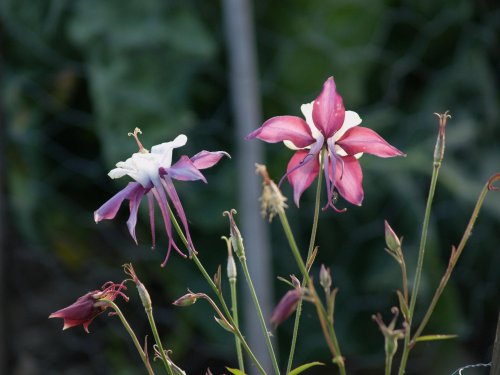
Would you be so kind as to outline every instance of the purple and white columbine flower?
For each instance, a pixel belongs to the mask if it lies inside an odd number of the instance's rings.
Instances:
[[[288,165],[286,176],[294,189],[294,200],[297,206],[303,192],[309,187],[320,172],[320,166],[322,158],[328,197],[328,202],[324,209],[329,206],[340,212],[334,205],[334,188],[349,202],[356,205],[361,205],[364,195],[362,184],[362,171],[358,160],[364,152],[384,158],[405,155],[401,151],[389,144],[379,135],[371,129],[359,126],[362,120],[357,113],[345,110],[342,98],[337,92],[334,80],[331,76],[326,81],[320,94],[313,102],[302,105],[301,109],[305,119],[294,116],[279,116],[269,119],[259,128],[247,136],[246,139],[257,138],[270,143],[284,142],[287,147],[296,150]]]
[[[173,179],[184,181],[190,181],[201,180],[207,182],[200,170],[208,168],[218,163],[223,156],[230,156],[225,152],[221,151],[211,152],[203,150],[191,158],[184,155],[172,166],[172,150],[184,146],[187,141],[187,137],[181,134],[172,141],[153,146],[150,151],[144,148],[139,140],[137,135],[142,132],[137,127],[133,133],[128,133],[136,139],[139,151],[123,162],[119,162],[108,174],[113,180],[127,175],[136,181],[132,182],[101,206],[94,214],[95,223],[105,219],[114,219],[122,203],[125,199],[129,200],[130,215],[127,224],[130,234],[137,244],[135,230],[139,205],[143,197],[147,196],[149,207],[149,214],[153,247],[155,247],[155,228],[154,201],[156,200],[161,212],[169,242],[166,256],[162,266],[166,264],[172,248],[185,258],[186,256],[176,244],[173,238],[172,225],[169,213],[170,208],[169,201],[172,203],[182,223],[188,243],[189,252],[196,252],[191,238],[185,213],[178,195],[173,184]]]

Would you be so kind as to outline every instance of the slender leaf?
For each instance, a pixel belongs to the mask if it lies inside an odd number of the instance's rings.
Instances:
[[[454,334],[447,334],[449,335],[441,334],[436,334],[434,335],[426,335],[418,337],[415,341],[417,342],[430,341],[444,340],[448,339],[452,339],[458,337],[458,335]]]
[[[244,372],[238,369],[237,369],[226,367],[227,370],[231,373],[235,375],[247,375]]]
[[[310,368],[314,366],[318,366],[319,365],[324,366],[324,363],[318,362],[312,362],[300,366],[296,368],[289,373],[289,375],[296,375],[301,373]]]

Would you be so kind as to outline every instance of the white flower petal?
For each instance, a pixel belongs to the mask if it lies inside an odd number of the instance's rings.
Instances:
[[[187,136],[181,134],[172,141],[153,146],[151,149],[151,154],[155,155],[160,165],[166,168],[170,167],[172,162],[172,153],[174,148],[178,148],[184,146],[187,142]]]
[[[112,169],[108,174],[109,177],[113,179],[115,179],[120,178],[129,173],[129,170],[121,168],[114,168],[116,169]]]
[[[312,116],[313,107],[314,101],[309,103],[304,104],[301,106],[301,110],[307,123],[310,128],[312,135],[315,139],[317,139],[321,136],[322,136],[321,132],[318,130],[314,124]]]
[[[347,130],[353,127],[357,126],[361,124],[362,120],[358,114],[356,112],[352,111],[346,111],[344,121],[342,127],[335,133],[333,137],[336,142],[340,137],[344,135]]]
[[[293,150],[299,150],[299,148],[294,145],[293,142],[292,142],[288,140],[284,140],[283,142],[286,147]]]

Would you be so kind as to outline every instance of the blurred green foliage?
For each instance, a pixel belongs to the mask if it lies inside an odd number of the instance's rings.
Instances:
[[[191,374],[202,373],[209,366],[219,374],[225,364],[235,365],[232,338],[209,321],[213,313],[203,304],[180,310],[168,305],[187,289],[207,290],[190,263],[173,256],[165,270],[158,267],[164,255],[162,246],[151,252],[146,217],[139,219],[139,247],[132,244],[125,227],[126,208],[116,221],[94,225],[91,212],[126,183],[107,179],[106,172],[136,149],[127,133],[137,126],[142,127],[146,148],[184,132],[191,140],[181,152],[191,155],[202,149],[234,151],[223,22],[220,4],[211,2],[149,0],[141,2],[82,0],[3,0],[0,4],[4,62],[1,95],[7,127],[7,251],[8,329],[11,373],[24,374],[140,374],[140,363],[119,324],[102,316],[92,324],[90,337],[78,329],[61,334],[58,322],[47,321],[48,314],[108,280],[121,280],[120,264],[133,260],[140,276],[151,289],[158,321],[177,362]],[[340,287],[335,321],[352,374],[379,374],[383,363],[382,338],[369,316],[378,311],[389,317],[389,307],[397,303],[394,291],[399,287],[399,268],[383,251],[383,219],[387,219],[400,236],[410,264],[414,264],[431,168],[437,120],[432,113],[451,109],[445,161],[436,194],[421,299],[428,300],[442,273],[452,244],[458,243],[483,182],[500,169],[499,62],[500,11],[494,1],[402,1],[382,0],[254,2],[264,117],[299,113],[300,105],[315,98],[325,78],[333,74],[347,108],[359,112],[364,123],[409,155],[405,159],[384,160],[363,156],[365,199],[363,208],[351,207],[342,215],[329,211],[322,213],[318,241],[320,248],[315,273],[322,262],[332,267],[335,285]],[[448,374],[463,364],[489,361],[500,296],[499,251],[500,199],[489,195],[470,243],[428,329],[430,333],[460,333],[460,340],[420,345],[410,364],[409,374]],[[220,212],[236,205],[235,162],[226,160],[206,173],[209,185],[177,183],[201,257],[213,272],[224,259],[225,246],[219,237],[229,232]],[[296,363],[328,358],[313,310],[306,306]],[[292,205],[288,212],[302,248],[308,241],[312,211],[312,192],[307,192],[299,211]],[[272,223],[274,270],[282,276],[296,271],[278,223]],[[268,145],[269,172],[279,180],[291,153],[279,145]],[[147,332],[139,301],[134,298],[125,308],[139,334]],[[278,331],[282,359],[286,357],[292,322],[285,323]],[[281,296],[286,287],[278,284],[276,294]],[[420,314],[425,303],[416,306]]]

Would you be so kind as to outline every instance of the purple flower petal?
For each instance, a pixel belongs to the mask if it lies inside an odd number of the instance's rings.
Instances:
[[[205,178],[201,172],[197,168],[193,162],[190,158],[184,155],[173,165],[169,168],[165,169],[166,173],[172,178],[183,181],[190,181],[201,180],[207,182]]]
[[[332,76],[324,83],[322,91],[314,102],[312,115],[315,126],[321,131],[325,138],[331,137],[336,131],[340,129],[343,124],[345,116],[345,110],[342,98],[336,91],[336,86]]]
[[[350,155],[354,155],[358,153],[369,153],[383,158],[406,155],[404,153],[388,143],[379,135],[371,129],[365,127],[355,126],[357,127],[350,128],[336,143]]]
[[[364,197],[364,193],[362,185],[362,180],[363,176],[361,167],[358,160],[353,156],[346,156],[340,158],[336,164],[335,182],[335,186],[341,196],[352,204],[360,206]]]
[[[154,203],[154,196],[152,192],[151,191],[147,193],[147,194],[149,210],[150,223],[151,231],[152,242],[152,246],[153,250],[156,246],[155,227],[155,217],[154,212],[155,214]]]
[[[296,205],[299,206],[299,201],[302,194],[311,184],[317,176],[319,172],[319,159],[318,154],[311,155],[309,161],[304,161],[309,154],[308,150],[299,150],[293,155],[288,164],[287,170],[292,172],[287,172],[288,179],[294,190],[294,200]]]
[[[179,197],[171,180],[168,176],[164,176],[161,181],[170,198],[170,199],[174,206],[184,227],[185,234],[188,242],[190,252],[192,251],[196,252],[193,245],[189,230],[187,219]]]
[[[315,142],[315,140],[307,123],[301,118],[294,116],[277,116],[268,120],[259,128],[248,135],[245,139],[250,139],[257,138],[270,143],[275,143],[286,140],[291,141],[297,148],[303,148]]]
[[[142,199],[146,191],[146,190],[137,189],[135,192],[128,197],[129,201],[130,214],[129,218],[126,223],[130,234],[134,240],[136,244],[138,244],[136,236],[135,229],[137,221],[137,215],[141,199]]]
[[[124,199],[128,199],[136,194],[137,191],[145,191],[141,184],[137,182],[130,182],[127,186],[116,194],[110,199],[106,202],[98,209],[94,213],[94,219],[97,224],[100,220],[108,219],[113,219],[116,215]]]
[[[209,168],[213,166],[218,163],[223,156],[227,156],[227,157],[231,158],[229,154],[223,151],[219,151],[211,152],[204,150],[191,157],[191,160],[197,169],[204,169]]]

